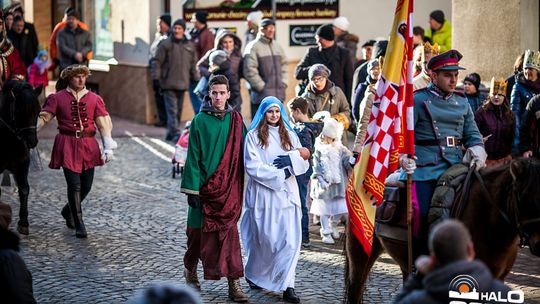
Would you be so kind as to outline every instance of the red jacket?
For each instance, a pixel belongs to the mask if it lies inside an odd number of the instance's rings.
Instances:
[[[35,88],[41,85],[45,87],[48,85],[48,72],[47,74],[48,69],[45,69],[44,73],[40,74],[39,69],[39,68],[36,64],[32,64],[29,69],[28,80],[29,83]]]
[[[17,79],[22,80],[26,78],[26,67],[20,56],[18,51],[9,43],[5,43],[5,47],[0,51],[5,57],[6,61],[0,60],[0,65],[1,83],[5,82],[12,79]]]

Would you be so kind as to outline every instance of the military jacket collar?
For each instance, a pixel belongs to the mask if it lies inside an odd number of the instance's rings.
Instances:
[[[453,93],[450,93],[448,94],[444,92],[437,86],[431,82],[428,85],[427,89],[433,94],[445,100],[446,100],[450,99],[453,95]]]

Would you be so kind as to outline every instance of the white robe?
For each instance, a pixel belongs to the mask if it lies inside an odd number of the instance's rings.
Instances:
[[[292,151],[286,151],[281,148],[280,139],[277,127],[269,126],[269,145],[265,150],[258,145],[257,130],[253,130],[247,133],[244,154],[245,165],[247,176],[244,210],[240,228],[243,243],[247,256],[245,268],[245,277],[257,285],[265,289],[278,292],[290,287],[294,288],[295,271],[299,256],[301,244],[301,208],[297,182],[294,175],[300,175],[306,172],[309,167],[308,161],[302,159],[298,150],[301,146],[300,142],[296,134],[290,130],[289,133],[293,147]],[[285,181],[285,174],[283,169],[278,169],[271,164],[278,155],[289,154],[292,164],[288,168],[292,175]]]

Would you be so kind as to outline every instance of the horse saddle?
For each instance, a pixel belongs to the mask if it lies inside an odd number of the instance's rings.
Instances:
[[[433,195],[428,214],[428,220],[430,228],[445,219],[459,216],[468,198],[472,171],[466,166],[462,164],[458,164],[449,168],[439,179]],[[376,208],[375,229],[377,236],[398,241],[407,242],[407,195],[405,186],[386,185],[383,196],[383,202]]]
[[[407,228],[406,211],[407,207],[406,196],[406,188],[403,186],[396,186],[398,185],[390,186],[386,185],[384,191],[382,203],[376,208],[375,225],[375,233],[380,237],[406,242],[407,240]]]

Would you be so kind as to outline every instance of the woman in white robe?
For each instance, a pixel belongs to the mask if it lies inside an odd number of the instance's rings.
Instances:
[[[245,140],[244,158],[247,178],[244,209],[240,230],[247,257],[245,268],[245,276],[251,288],[262,288],[276,292],[283,291],[284,300],[294,303],[299,303],[299,299],[294,292],[295,272],[301,245],[301,220],[302,214],[297,182],[294,176],[304,174],[310,165],[301,155],[301,144],[290,124],[282,102],[271,95],[263,100],[254,118]]]

